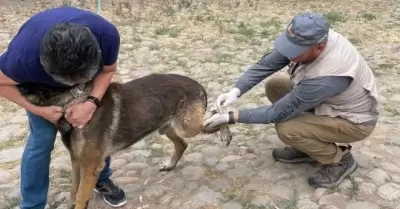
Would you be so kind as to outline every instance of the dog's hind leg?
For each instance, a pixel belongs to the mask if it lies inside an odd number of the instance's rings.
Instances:
[[[197,100],[181,108],[171,121],[170,125],[166,132],[166,136],[173,142],[175,147],[175,151],[171,158],[169,162],[161,165],[160,168],[161,171],[169,171],[175,168],[177,163],[181,158],[188,145],[184,139],[193,137],[202,132],[202,124],[204,119],[205,107],[201,100]]]
[[[70,209],[74,209],[75,206],[76,196],[78,190],[80,178],[80,168],[79,161],[71,155],[72,169],[72,181],[71,186],[70,197],[68,203],[68,208]]]
[[[177,163],[180,159],[182,156],[188,145],[184,140],[184,139],[177,135],[175,131],[172,127],[170,127],[166,130],[165,134],[174,144],[174,152],[169,161],[169,162],[161,164],[159,170],[162,171],[169,171],[175,168]]]

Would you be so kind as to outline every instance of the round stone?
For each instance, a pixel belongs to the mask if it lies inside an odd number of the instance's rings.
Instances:
[[[385,163],[381,163],[380,167],[385,170],[388,171],[390,172],[388,173],[399,173],[400,175],[400,168],[397,166],[391,163],[383,162]]]
[[[233,155],[229,155],[221,159],[221,162],[228,162],[237,160],[241,158],[240,156]]]
[[[242,209],[242,205],[236,202],[228,202],[230,203],[225,203],[222,207],[222,209]]]
[[[220,147],[216,146],[210,146],[202,148],[202,150],[201,150],[204,155],[204,156],[211,157],[217,157],[221,155],[222,151],[222,149]]]
[[[190,198],[189,208],[200,208],[207,205],[217,204],[222,197],[222,194],[211,189],[206,187],[203,188],[200,188],[200,191],[196,194]]]
[[[333,205],[324,205],[319,208],[321,209],[341,209]]]
[[[348,206],[347,204],[346,209],[379,209],[381,208],[377,205],[373,203],[367,202],[350,202],[352,203],[348,203]]]
[[[117,169],[121,169],[125,164],[126,166],[127,161],[124,159],[116,159],[112,161],[111,164],[112,168]]]
[[[122,185],[125,184],[132,184],[137,182],[140,180],[136,177],[117,177],[119,178],[115,178],[115,181],[120,184]]]
[[[126,167],[127,170],[140,170],[148,167],[148,164],[139,162],[134,162],[127,164]]]
[[[209,157],[211,158],[206,158],[204,161],[204,163],[206,166],[213,167],[217,164],[218,160],[218,159],[214,157]]]
[[[299,198],[297,206],[298,206],[298,209],[318,209],[319,205],[312,201],[311,201],[309,197],[307,196],[300,196],[300,198]]]
[[[14,138],[12,137],[14,136],[18,136],[22,135],[20,133],[22,129],[22,125],[18,124],[15,124],[11,123],[7,125],[2,127],[0,133],[0,141],[8,141]]]
[[[18,148],[5,149],[1,150],[0,153],[0,163],[5,163],[14,161],[19,160],[20,160],[24,149],[24,147],[16,147]]]
[[[68,170],[66,171],[72,170],[71,159],[69,155],[63,155],[65,156],[60,156],[55,158],[51,161],[51,165],[52,169],[59,170]]]
[[[390,178],[385,171],[384,171],[380,169],[375,169],[368,173],[368,177],[378,186],[382,185],[383,184],[389,180],[390,180]]]
[[[205,169],[203,167],[195,166],[188,166],[184,168],[181,171],[185,178],[187,178],[189,180],[198,180],[204,176],[205,174]]]
[[[317,202],[320,200],[323,195],[327,194],[328,190],[325,188],[317,188],[316,190],[315,188],[314,194],[311,198],[312,201]]]
[[[131,146],[133,149],[142,149],[146,147],[146,142],[143,140],[137,142]]]
[[[4,169],[1,169],[0,167],[0,184],[3,184],[8,182],[8,180],[9,182],[12,176],[10,172]]]
[[[151,145],[151,148],[157,150],[161,149],[162,147],[162,145],[160,144],[155,143]]]
[[[220,171],[226,170],[228,167],[228,165],[223,163],[220,163],[216,165],[216,169]]]
[[[375,192],[376,188],[376,186],[374,184],[370,183],[361,183],[359,186],[358,194],[363,197],[371,195]]]
[[[336,192],[336,193],[331,194],[320,197],[322,198],[319,200],[319,204],[322,205],[333,205],[339,208],[344,208],[346,205],[346,198],[345,196],[341,194]]]
[[[392,201],[397,199],[400,198],[400,186],[397,184],[392,183],[388,183],[383,185],[378,188],[378,195],[382,198],[386,200]]]
[[[201,153],[195,152],[193,153],[188,154],[185,156],[185,160],[189,162],[196,163],[198,163],[202,161],[203,157]]]

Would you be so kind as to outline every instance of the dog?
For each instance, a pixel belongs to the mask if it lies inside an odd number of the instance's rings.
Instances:
[[[72,164],[72,184],[68,204],[69,208],[86,209],[99,175],[105,164],[105,158],[132,145],[141,140],[157,132],[161,135],[165,135],[174,143],[174,152],[171,156],[169,162],[160,165],[159,171],[169,171],[175,168],[188,145],[185,139],[191,138],[199,134],[211,134],[220,131],[220,138],[228,146],[232,139],[232,135],[227,124],[212,128],[204,127],[203,122],[206,117],[216,113],[215,109],[207,113],[207,92],[201,84],[192,78],[176,74],[151,74],[125,83],[112,82],[103,96],[102,103],[94,113],[90,121],[81,129],[73,127],[67,121],[64,116],[59,120],[56,126],[61,135],[62,141],[69,151]],[[18,89],[25,98],[34,105],[41,106],[57,105],[65,109],[70,105],[85,101],[91,90],[91,83],[82,84],[69,89],[53,89],[36,84],[17,84]]]

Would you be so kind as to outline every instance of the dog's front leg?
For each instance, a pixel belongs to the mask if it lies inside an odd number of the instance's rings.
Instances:
[[[74,158],[71,153],[72,172],[72,179],[71,186],[70,197],[68,203],[68,208],[70,209],[74,209],[76,200],[76,195],[78,190],[80,178],[80,168],[79,161]]]
[[[91,197],[100,173],[103,168],[105,167],[104,158],[100,157],[99,158],[92,159],[94,158],[88,160],[82,159],[80,160],[82,161],[80,169],[82,170],[81,174],[79,186],[76,197],[76,202],[75,209],[86,209],[88,208],[88,204]]]

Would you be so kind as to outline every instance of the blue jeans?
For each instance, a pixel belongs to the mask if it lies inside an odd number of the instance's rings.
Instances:
[[[53,149],[57,131],[55,126],[50,122],[43,118],[28,112],[27,112],[29,123],[29,128],[30,130],[27,143],[22,156],[21,171],[21,201],[20,205],[21,209],[44,209],[47,201],[47,197],[49,182],[49,172],[51,153]],[[105,166],[99,177],[99,181],[106,180],[111,176],[112,172],[110,168],[110,158],[107,158]]]

